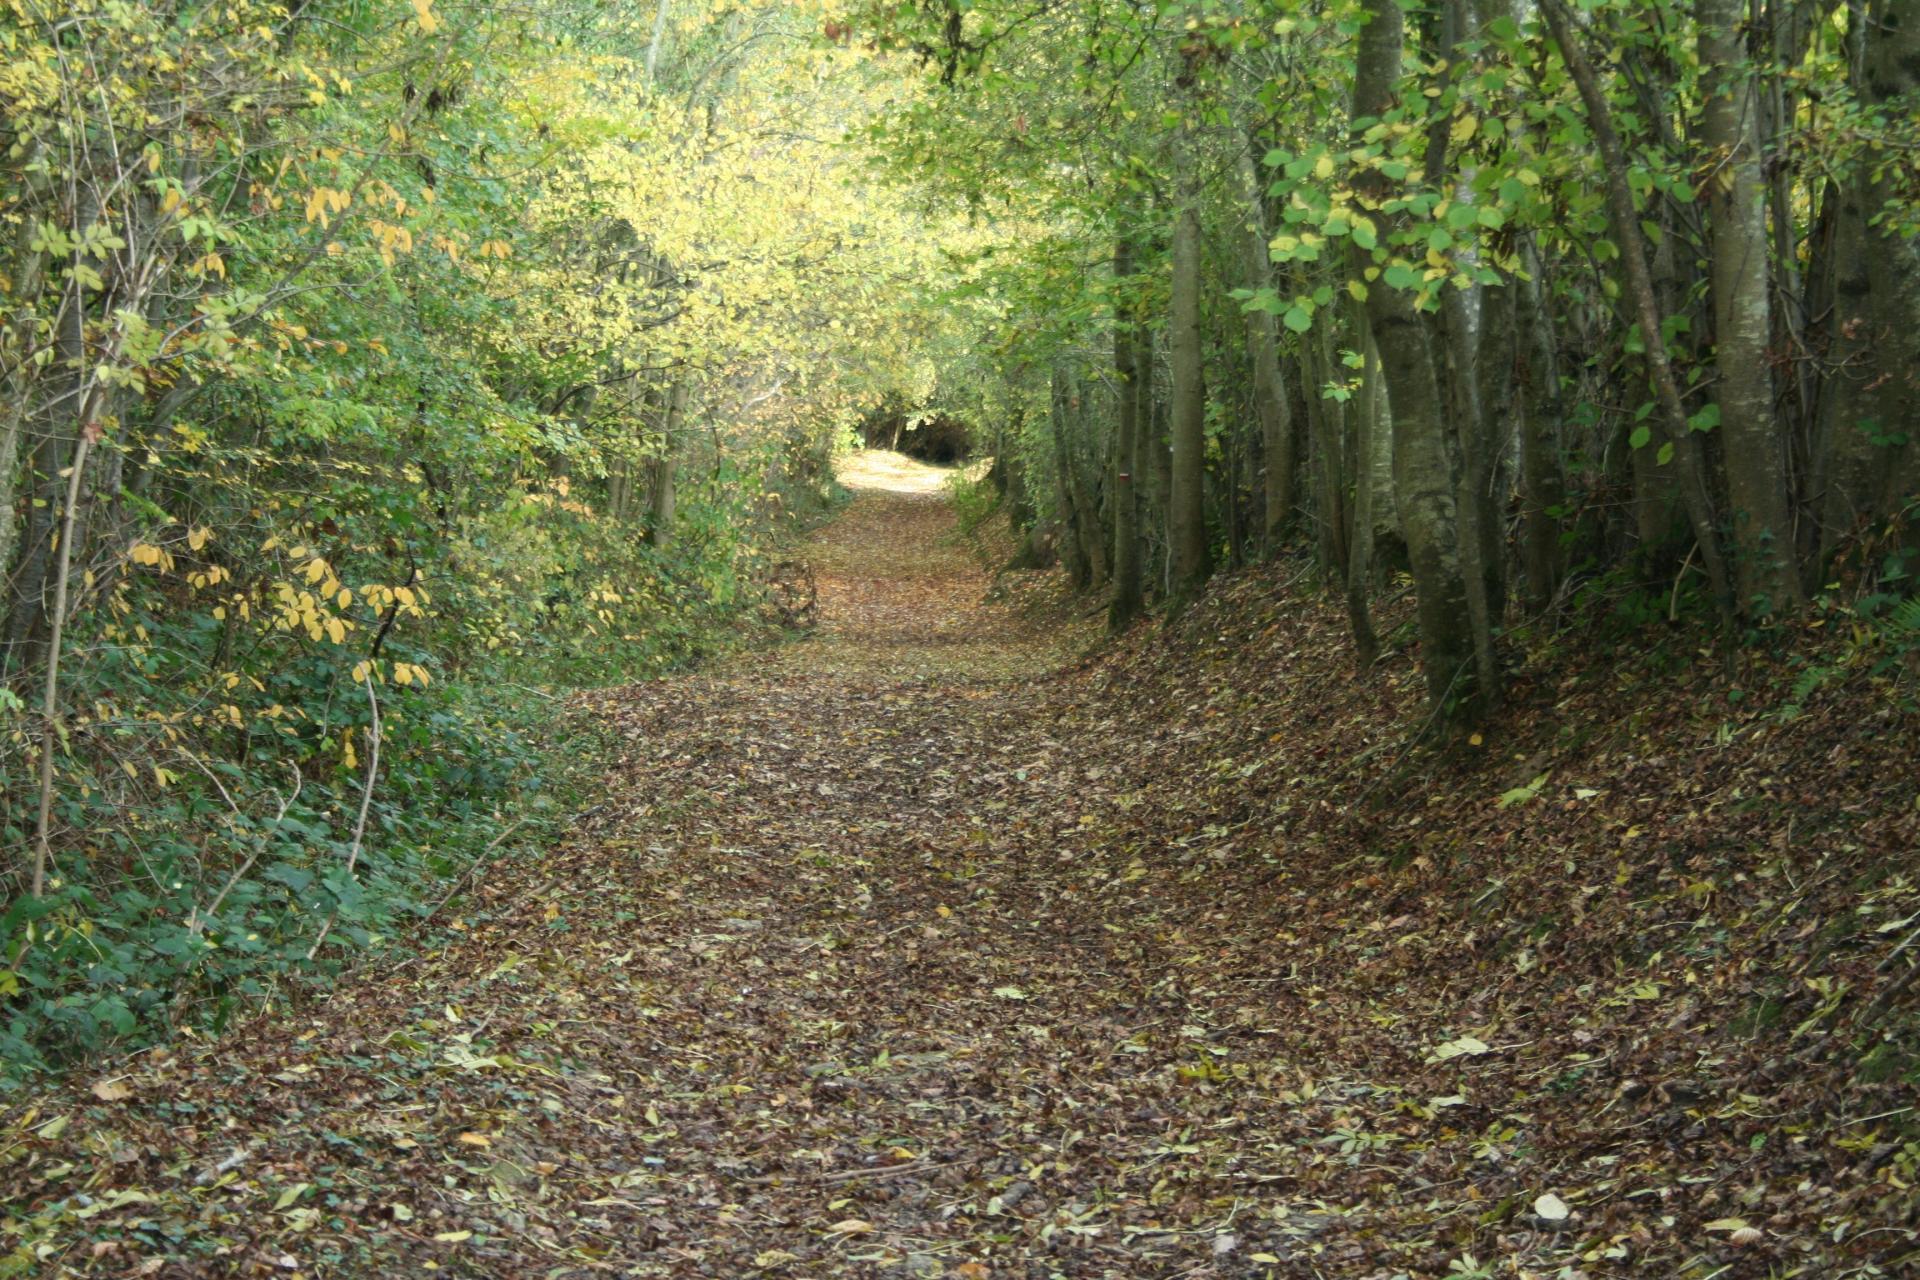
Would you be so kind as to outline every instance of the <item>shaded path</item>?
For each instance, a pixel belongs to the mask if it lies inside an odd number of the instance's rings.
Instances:
[[[548,859],[495,874],[470,918],[469,941],[330,999],[308,1024],[262,1023],[210,1058],[158,1055],[119,1082],[134,1096],[101,1112],[88,1197],[41,1215],[45,1256],[108,1273],[567,1276],[1263,1274],[1259,1264],[1228,1265],[1239,1201],[1226,1194],[1172,1091],[1208,1059],[1150,974],[1160,966],[1149,945],[1077,903],[1048,830],[1077,823],[1077,806],[1031,698],[1062,644],[982,600],[987,578],[956,539],[935,471],[868,454],[848,471],[858,499],[808,547],[823,591],[819,634],[708,672],[609,692],[598,701],[626,744],[604,805],[574,842]],[[107,1239],[91,1259],[74,1242]]]

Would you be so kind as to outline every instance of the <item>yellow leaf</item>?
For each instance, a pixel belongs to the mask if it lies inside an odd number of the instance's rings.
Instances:
[[[461,1243],[471,1238],[473,1233],[469,1230],[438,1233],[433,1237],[435,1241],[446,1243]]]
[[[425,33],[430,34],[436,30],[439,24],[437,19],[431,12],[431,0],[412,0],[420,28]]]
[[[1334,162],[1330,156],[1322,155],[1314,166],[1314,175],[1316,179],[1323,180],[1331,177],[1334,171]]]
[[[464,1144],[481,1147],[491,1147],[492,1141],[489,1136],[475,1132],[468,1132],[459,1134],[458,1141]]]

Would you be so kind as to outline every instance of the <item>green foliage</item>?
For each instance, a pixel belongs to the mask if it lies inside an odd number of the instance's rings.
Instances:
[[[958,535],[963,538],[970,537],[1000,508],[1000,495],[984,472],[977,468],[966,468],[951,472],[944,482],[947,497],[956,512]]]
[[[838,57],[855,82],[880,83],[850,56],[812,48],[786,7],[699,6],[680,12],[660,66],[643,64],[649,27],[546,2],[509,12],[455,0],[163,8],[21,1],[0,9],[8,144],[0,365],[8,413],[0,425],[0,567],[10,574],[0,678],[0,1058],[13,1075],[147,1043],[180,1027],[216,1028],[413,932],[478,860],[550,836],[595,754],[566,736],[565,690],[651,676],[717,652],[751,631],[767,554],[793,516],[816,509],[832,484],[827,459],[868,395],[929,375],[910,350],[935,336],[909,293],[871,287],[933,249],[930,235],[887,236],[842,254],[849,221],[896,212],[831,142],[760,155],[768,129],[836,132],[858,113],[854,95],[800,127],[783,93]],[[676,94],[706,84],[715,110],[686,115]]]

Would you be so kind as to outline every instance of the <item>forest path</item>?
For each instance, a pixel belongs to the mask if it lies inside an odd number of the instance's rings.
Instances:
[[[462,921],[463,941],[343,988],[301,1021],[266,1019],[206,1053],[157,1054],[75,1096],[90,1169],[84,1197],[40,1202],[42,1262],[97,1274],[377,1276],[1265,1276],[1272,1259],[1234,1235],[1246,1173],[1195,1125],[1236,1127],[1245,1100],[1226,1096],[1189,1115],[1183,1095],[1219,1076],[1132,894],[1103,899],[1062,849],[1062,834],[1090,823],[1038,698],[1063,641],[982,600],[989,581],[959,540],[933,470],[866,454],[847,470],[858,498],[808,544],[823,593],[816,635],[698,673],[606,692],[593,701],[626,744],[599,811],[554,855],[493,871]]]

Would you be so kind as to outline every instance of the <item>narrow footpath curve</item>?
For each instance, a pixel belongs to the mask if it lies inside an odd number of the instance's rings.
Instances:
[[[17,1205],[35,1201],[42,1268],[117,1275],[498,1276],[1260,1276],[1315,1224],[1271,1230],[1260,1171],[1221,1140],[1264,1103],[1211,1066],[1205,1028],[1187,1026],[1159,948],[1079,893],[1046,830],[1076,824],[1075,797],[1040,777],[1059,750],[1034,706],[1042,675],[1066,657],[1059,640],[982,601],[988,581],[955,537],[935,471],[868,454],[847,475],[859,496],[808,548],[822,586],[822,625],[809,639],[711,671],[614,691],[601,700],[627,744],[603,808],[563,851],[490,878],[465,943],[337,994],[302,1024],[257,1024],[208,1054],[154,1055],[96,1097],[75,1086],[76,1118],[29,1168],[6,1171]],[[58,1146],[93,1170],[52,1167]],[[1187,1115],[1195,1082],[1212,1098]]]

